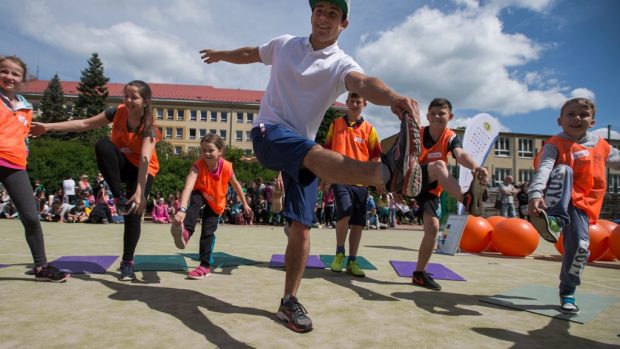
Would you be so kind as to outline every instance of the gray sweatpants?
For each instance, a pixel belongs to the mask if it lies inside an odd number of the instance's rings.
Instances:
[[[564,227],[562,231],[564,252],[560,276],[560,280],[559,291],[561,295],[574,293],[577,286],[581,284],[581,275],[586,265],[589,254],[589,219],[587,215],[584,211],[573,206],[571,195],[573,183],[573,169],[566,165],[558,165],[552,170],[545,194],[545,202],[548,208],[547,214],[561,219]]]

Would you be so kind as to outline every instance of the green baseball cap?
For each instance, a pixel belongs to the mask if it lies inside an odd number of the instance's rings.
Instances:
[[[337,6],[343,11],[345,18],[349,18],[350,0],[309,0],[310,7],[313,9],[318,1],[325,1],[333,4]]]

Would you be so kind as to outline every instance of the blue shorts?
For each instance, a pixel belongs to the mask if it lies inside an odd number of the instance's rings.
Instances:
[[[335,197],[336,215],[336,221],[340,221],[343,217],[349,217],[349,225],[366,226],[366,204],[368,196],[368,187],[348,185],[332,185]]]
[[[313,221],[315,202],[318,189],[318,178],[310,171],[302,167],[303,160],[307,154],[317,143],[303,137],[287,127],[280,125],[271,124],[260,127],[254,127],[251,131],[251,135],[254,152],[259,162],[266,168],[282,172],[285,196],[282,215],[289,221],[293,220],[310,227]]]

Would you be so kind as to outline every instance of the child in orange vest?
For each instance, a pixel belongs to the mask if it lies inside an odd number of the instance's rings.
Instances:
[[[529,199],[528,206],[530,220],[543,239],[556,243],[561,231],[563,235],[564,253],[560,276],[559,294],[562,312],[573,315],[579,313],[579,308],[576,304],[574,295],[576,288],[581,282],[581,276],[589,255],[589,225],[595,223],[598,219],[607,187],[606,182],[605,164],[615,169],[620,169],[620,151],[612,147],[602,138],[587,131],[593,126],[596,108],[593,102],[585,98],[576,98],[568,101],[563,105],[558,122],[563,132],[550,138],[537,155],[534,161],[536,172],[528,192]]]
[[[15,206],[25,230],[25,234],[34,262],[33,273],[37,279],[55,282],[64,282],[70,277],[69,273],[63,272],[47,263],[43,235],[36,204],[33,195],[32,186],[26,169],[28,152],[27,141],[32,119],[32,105],[15,92],[22,86],[27,74],[26,64],[19,58],[15,56],[6,57],[0,56],[0,176],[0,181],[5,187]]]
[[[473,202],[477,200],[482,194],[488,173],[486,169],[477,164],[473,158],[462,149],[462,143],[460,139],[453,131],[448,128],[448,123],[453,117],[451,103],[445,98],[435,98],[429,105],[427,116],[430,125],[421,129],[422,150],[418,158],[422,171],[422,188],[415,200],[419,203],[418,216],[423,219],[424,236],[420,245],[416,270],[412,276],[412,284],[438,291],[442,289],[425,270],[436,244],[439,227],[439,218],[440,214],[439,197],[444,188],[449,195],[461,201],[469,212]],[[448,159],[448,153],[451,153],[458,163],[474,172],[474,178],[468,192],[464,193],[455,178],[450,175],[447,165]]]
[[[152,93],[150,86],[141,80],[134,80],[124,86],[124,103],[116,107],[109,108],[98,114],[88,118],[55,123],[33,123],[31,133],[36,136],[52,131],[81,132],[104,127],[112,122],[112,130],[110,139],[105,138],[98,141],[94,147],[98,166],[114,197],[114,203],[119,214],[124,215],[123,253],[121,262],[119,280],[130,281],[134,279],[134,256],[141,232],[142,215],[146,207],[147,199],[153,181],[159,170],[159,164],[155,150],[156,143],[161,139],[161,135],[155,123],[151,107]],[[122,189],[122,183],[126,185],[128,196]]]
[[[218,226],[220,216],[226,208],[228,183],[230,183],[237,194],[243,205],[244,214],[249,217],[252,213],[245,197],[241,186],[236,179],[233,169],[232,164],[223,158],[223,154],[225,143],[220,137],[214,134],[207,134],[201,141],[201,157],[194,163],[187,176],[181,198],[181,207],[174,217],[174,222],[171,228],[171,233],[178,248],[184,249],[193,233],[198,219],[200,209],[204,204],[199,252],[200,256],[200,266],[187,274],[190,279],[202,279],[210,276],[211,253],[215,239],[214,234]]]

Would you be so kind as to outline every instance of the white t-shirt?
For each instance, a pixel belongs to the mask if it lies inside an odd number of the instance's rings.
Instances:
[[[72,179],[66,179],[64,180],[63,181],[63,186],[64,194],[68,196],[69,195],[75,195],[75,181]]]
[[[362,68],[349,56],[335,44],[320,50],[313,50],[308,37],[295,37],[288,35],[283,35],[275,38],[259,47],[259,54],[262,62],[266,65],[272,65],[270,79],[260,106],[259,114],[254,123],[254,127],[260,123],[285,125],[311,140],[314,139],[326,111],[340,95],[346,92],[345,79],[346,75],[352,71],[363,73]]]

